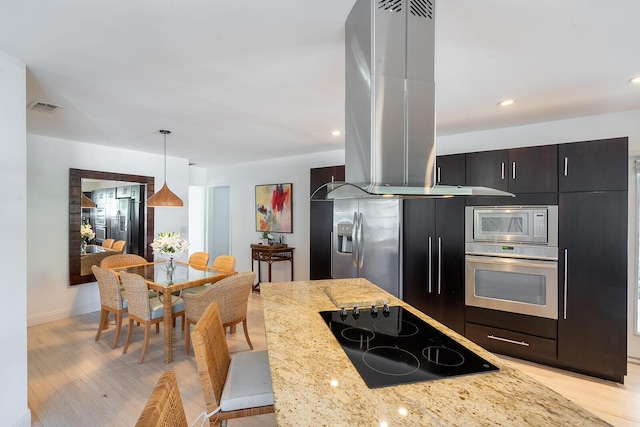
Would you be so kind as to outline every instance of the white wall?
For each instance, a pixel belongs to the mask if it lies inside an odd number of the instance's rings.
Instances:
[[[30,427],[31,417],[27,402],[27,331],[26,327],[27,253],[27,185],[26,160],[26,67],[0,50],[0,153],[0,196],[3,201],[0,205],[0,216],[4,225],[2,232],[3,243],[0,247],[0,258],[4,266],[1,289],[4,303],[0,315],[0,331],[4,344],[0,350],[0,358],[2,365],[2,381],[0,381],[0,425]]]
[[[94,311],[99,310],[99,297],[96,282],[69,286],[68,247],[68,202],[69,168],[83,169],[151,176],[155,177],[155,187],[159,190],[164,180],[164,164],[162,155],[157,155],[29,134],[27,138],[28,210],[26,216],[28,220],[27,241],[28,252],[27,295],[27,307],[28,325],[33,325]],[[185,209],[167,209],[157,208],[155,212],[155,231],[180,231],[187,240],[189,171],[188,160],[168,157],[167,162],[169,186],[185,203]]]
[[[282,183],[292,183],[293,234],[284,234],[286,244],[295,248],[294,253],[294,280],[309,280],[309,242],[310,172],[311,168],[344,164],[344,150],[334,151],[309,155],[290,157],[208,169],[208,185],[230,185],[231,227],[231,255],[236,256],[236,271],[251,271],[251,259],[250,244],[257,242],[261,233],[256,231],[255,220],[255,185]],[[290,281],[290,262],[275,262],[273,266],[272,281]],[[266,263],[262,264],[262,277],[266,282]],[[254,267],[257,273],[257,261]]]
[[[550,122],[539,124],[447,136],[438,138],[437,145],[438,154],[449,154],[515,147],[553,144],[625,136],[629,136],[629,165],[628,244],[628,356],[640,359],[640,337],[634,334],[635,310],[635,303],[637,299],[637,274],[635,270],[637,257],[638,233],[635,220],[637,203],[635,175],[632,156],[640,156],[640,109],[626,112]]]

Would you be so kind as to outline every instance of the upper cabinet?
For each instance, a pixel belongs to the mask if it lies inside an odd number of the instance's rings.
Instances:
[[[449,155],[437,156],[436,161],[436,175],[435,180],[437,185],[464,185],[466,181],[465,174],[465,154],[455,154],[453,155]]]
[[[557,161],[558,157],[556,145],[541,146],[510,149],[509,154],[508,175],[509,173],[509,191],[513,193],[549,193],[558,191]]]
[[[508,191],[508,179],[507,166],[509,159],[508,154],[508,150],[495,150],[491,151],[466,153],[466,163],[465,167],[466,173],[466,180],[465,184],[469,186],[480,186],[498,189],[499,190]]]
[[[628,190],[628,137],[617,138],[562,144],[558,145],[558,179],[560,192],[603,191]]]
[[[558,187],[557,166],[558,157],[556,145],[540,146],[470,153],[466,154],[466,185],[473,186],[482,186],[517,193],[551,193],[556,192]]]
[[[311,169],[310,178],[310,195],[311,195],[324,184],[335,181],[345,181],[345,165],[339,165],[337,166],[331,166]],[[323,193],[322,196],[326,195],[326,189],[322,189]]]

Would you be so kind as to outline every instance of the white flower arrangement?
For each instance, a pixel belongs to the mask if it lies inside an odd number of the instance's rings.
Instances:
[[[189,244],[186,240],[179,238],[181,237],[180,233],[168,232],[162,232],[158,234],[158,237],[149,245],[152,247],[154,254],[172,257],[186,253],[189,246]]]
[[[92,228],[90,224],[83,224],[81,227],[81,237],[83,241],[87,241],[87,242],[94,239],[95,237],[95,233],[92,229]]]

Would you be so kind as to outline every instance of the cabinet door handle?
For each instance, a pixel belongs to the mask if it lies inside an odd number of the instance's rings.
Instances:
[[[333,266],[334,250],[331,250],[330,253],[331,253],[330,260],[330,277],[333,278]],[[331,242],[333,248],[337,248],[338,247],[338,243],[337,241],[335,242],[333,241],[334,237],[334,234],[332,230],[330,233],[330,236]]]
[[[432,238],[430,235],[428,238],[428,293],[431,294],[432,290]]]
[[[332,174],[331,178],[331,182],[334,182],[335,180],[335,178]]]
[[[440,183],[441,181],[441,169],[438,165],[437,170],[437,183]]]
[[[564,157],[564,176],[568,176],[568,157]]]
[[[568,249],[565,248],[564,253],[564,293],[563,310],[564,308],[563,319],[566,320],[567,318],[567,306],[568,284]]]
[[[503,161],[501,164],[501,179],[504,180],[505,178],[505,164]]]
[[[438,292],[437,292],[439,296],[441,293],[441,274],[442,254],[442,241],[441,237],[438,237]]]
[[[512,179],[515,180],[516,178],[516,164],[515,160],[512,164]]]
[[[530,344],[524,341],[518,341],[505,338],[492,335],[487,335],[487,338],[495,340],[509,343],[524,346],[529,348]]]

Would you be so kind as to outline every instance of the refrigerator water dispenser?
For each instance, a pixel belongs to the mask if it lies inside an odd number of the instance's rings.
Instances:
[[[353,223],[338,223],[337,226],[338,248],[338,252],[347,253],[352,253],[352,243]]]

